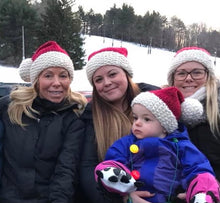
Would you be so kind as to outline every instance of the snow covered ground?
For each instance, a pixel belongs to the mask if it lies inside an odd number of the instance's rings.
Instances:
[[[133,80],[136,82],[144,82],[160,86],[167,84],[167,80],[166,78],[170,63],[171,60],[175,53],[161,49],[153,48],[152,47],[151,54],[148,54],[148,48],[132,43],[122,42],[119,40],[113,40],[110,38],[106,38],[95,36],[85,36],[85,40],[84,49],[86,53],[86,63],[89,54],[101,48],[114,46],[115,47],[126,47],[128,50],[128,59],[134,71],[134,75]],[[71,88],[76,91],[89,91],[93,89],[87,79],[84,67],[82,70],[78,70],[74,72],[74,79],[71,85]],[[0,66],[0,82],[14,83],[18,83],[23,82],[18,73],[18,69],[12,67],[8,67]],[[220,76],[220,58],[216,58],[216,66],[214,66],[215,71],[218,76]],[[213,64],[215,59],[213,56]]]

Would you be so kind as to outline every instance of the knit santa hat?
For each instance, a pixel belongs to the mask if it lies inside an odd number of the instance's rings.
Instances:
[[[210,54],[208,51],[202,48],[198,47],[186,47],[179,50],[174,57],[171,62],[170,68],[168,74],[168,79],[167,77],[168,83],[169,85],[173,85],[173,75],[177,68],[184,63],[188,62],[193,61],[201,63],[204,67],[206,67],[210,74],[214,74],[214,71]]]
[[[86,68],[87,77],[90,83],[92,84],[92,79],[93,75],[97,69],[103,66],[110,65],[120,67],[126,71],[127,71],[130,76],[132,77],[133,75],[133,71],[128,61],[127,56],[128,53],[126,48],[121,48],[111,47],[107,47],[109,48],[104,48],[93,53],[89,55],[88,60],[88,62]]]
[[[201,103],[197,99],[187,98],[185,100],[182,94],[177,88],[173,87],[169,87],[163,89],[155,90],[147,92],[143,92],[136,96],[133,100],[131,106],[135,104],[140,104],[147,108],[158,120],[162,126],[166,129],[167,133],[171,133],[178,128],[178,121],[182,121],[186,124],[191,124],[196,122],[201,116],[203,112],[203,108]]]
[[[19,67],[19,72],[20,76],[24,81],[33,83],[37,78],[42,71],[50,67],[60,67],[64,68],[69,72],[71,80],[73,79],[74,68],[73,63],[69,56],[67,52],[63,49],[54,41],[48,41],[39,47],[33,55],[32,58],[28,58],[23,60]]]

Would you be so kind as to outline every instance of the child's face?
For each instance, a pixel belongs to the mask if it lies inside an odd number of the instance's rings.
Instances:
[[[164,128],[162,127],[160,123],[152,113],[142,105],[140,104],[134,104],[132,108],[133,116],[134,119],[132,127],[132,131],[135,136],[139,139],[142,139],[148,137],[158,137],[163,138],[166,136],[166,132]]]

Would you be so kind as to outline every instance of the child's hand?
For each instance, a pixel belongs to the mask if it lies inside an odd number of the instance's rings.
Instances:
[[[137,188],[138,183],[130,174],[123,170],[119,168],[113,167],[107,167],[107,168],[100,170],[96,170],[96,173],[102,184],[105,188],[111,192],[121,193],[123,196],[123,194],[127,194],[131,192],[136,190]]]

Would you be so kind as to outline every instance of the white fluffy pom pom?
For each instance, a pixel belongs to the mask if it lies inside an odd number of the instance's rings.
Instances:
[[[30,82],[30,70],[32,63],[33,62],[31,58],[26,58],[28,59],[24,59],[21,63],[19,67],[19,72],[21,79],[25,81],[26,82]]]
[[[201,117],[203,113],[203,107],[201,103],[196,99],[190,98],[185,98],[185,101],[181,104],[181,108],[182,112],[181,119],[183,123],[188,125],[192,125],[196,124]]]

